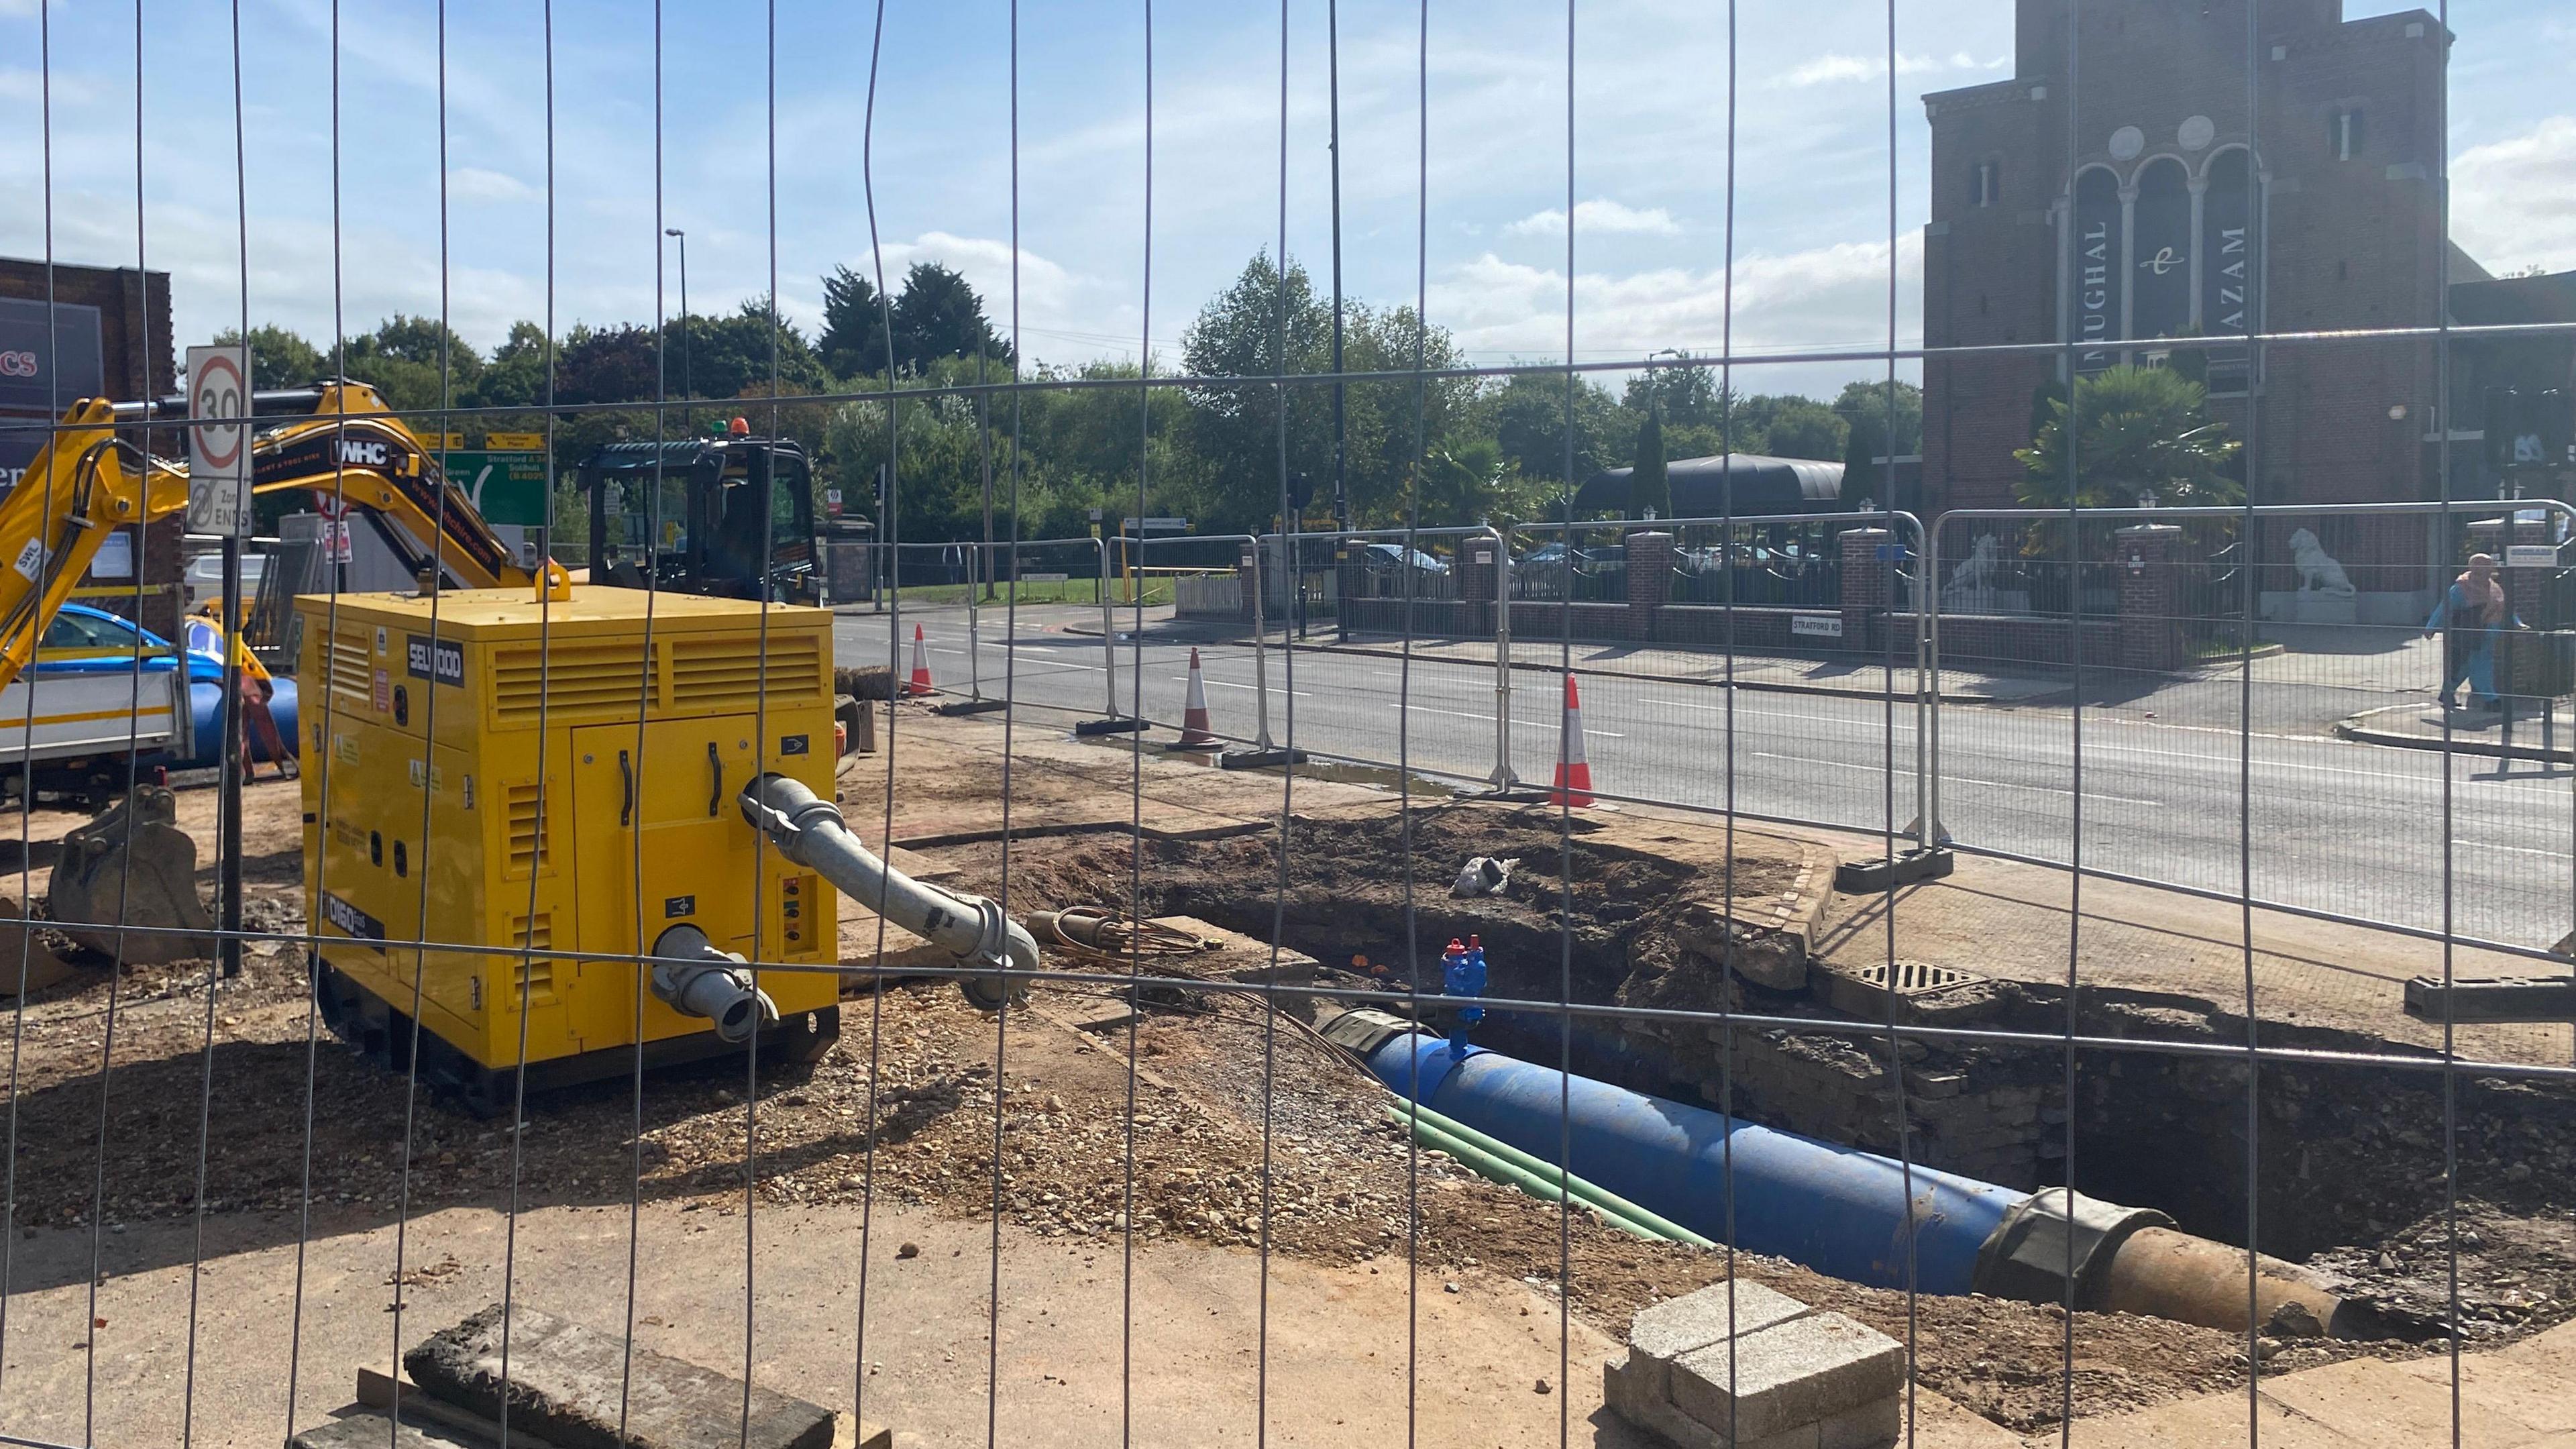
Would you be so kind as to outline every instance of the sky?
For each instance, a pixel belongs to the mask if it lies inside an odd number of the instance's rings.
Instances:
[[[181,344],[238,324],[246,312],[323,342],[399,311],[448,318],[485,349],[522,318],[564,329],[677,314],[682,228],[692,309],[729,308],[772,289],[808,332],[820,323],[822,273],[937,260],[965,272],[1010,332],[1013,158],[1010,0],[890,0],[868,106],[874,4],[780,0],[773,7],[620,0],[446,0],[425,0],[239,0],[240,104],[235,106],[233,8],[219,0],[52,0],[0,0],[0,255],[56,258],[171,271]],[[1415,301],[1480,364],[1566,357],[1567,208],[1573,200],[1574,356],[1587,362],[1719,349],[1727,335],[1727,27],[1722,3],[1578,3],[1573,36],[1573,183],[1568,185],[1566,8],[1517,0],[1431,4],[1403,0],[1340,0],[1343,286],[1371,305]],[[1145,5],[1020,0],[1017,128],[1019,331],[1027,357],[1061,364],[1152,353],[1168,371],[1195,310],[1282,232],[1282,15],[1278,5],[1164,4],[1153,10],[1149,231]],[[2010,0],[1895,0],[1895,216],[1890,218],[1888,0],[1743,0],[1737,23],[1732,328],[1742,391],[1821,391],[1883,370],[1852,361],[1759,364],[1760,356],[1886,346],[1918,340],[1927,140],[1921,94],[2010,77]],[[2491,269],[2576,268],[2576,8],[2565,0],[2452,0],[2454,235]],[[1285,195],[1287,249],[1329,288],[1331,194],[1326,0],[1287,0]],[[2346,0],[2348,17],[2413,7]]]

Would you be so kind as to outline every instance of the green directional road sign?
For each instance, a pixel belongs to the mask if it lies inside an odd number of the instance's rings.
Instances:
[[[487,523],[541,527],[549,522],[545,467],[542,453],[490,451],[450,451],[439,456],[447,477],[463,489]]]

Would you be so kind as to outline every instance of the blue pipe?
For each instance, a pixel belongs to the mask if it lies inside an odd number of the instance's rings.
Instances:
[[[1570,1141],[1568,1170],[1608,1191],[1720,1242],[1729,1238],[1727,1176],[1732,1168],[1734,1243],[1744,1251],[1784,1257],[1846,1281],[1887,1288],[1907,1287],[1906,1169],[1890,1158],[1768,1128],[1473,1047],[1460,1059],[1444,1039],[1406,1031],[1390,1038],[1367,1057],[1370,1070],[1392,1090],[1553,1164]],[[1912,1170],[1914,1285],[1926,1294],[1965,1295],[1973,1290],[1980,1250],[2027,1193],[1916,1165]]]

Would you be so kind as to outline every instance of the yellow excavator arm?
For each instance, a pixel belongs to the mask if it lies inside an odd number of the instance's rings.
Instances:
[[[87,571],[109,531],[122,525],[149,523],[183,510],[189,498],[185,468],[155,459],[115,435],[116,406],[101,398],[78,402],[0,506],[0,688],[14,681],[32,658],[46,630]]]
[[[523,566],[373,388],[343,379],[318,387],[314,412],[258,431],[251,444],[254,492],[306,489],[328,510],[366,513],[409,569],[440,566],[470,588],[530,588],[553,601],[569,598],[571,576],[549,558],[536,571]],[[0,688],[16,680],[112,528],[156,521],[185,509],[190,488],[186,465],[153,457],[115,434],[117,426],[155,415],[168,404],[119,404],[86,398],[74,406],[0,507]]]
[[[255,493],[302,489],[313,493],[326,512],[357,508],[371,515],[394,550],[412,570],[436,563],[471,588],[531,588],[540,585],[540,574],[524,566],[491,530],[466,494],[443,476],[435,460],[374,390],[361,383],[344,380],[322,384],[313,414],[264,429],[254,437],[251,448]],[[541,562],[543,597],[560,600],[569,596],[570,576],[550,559]]]

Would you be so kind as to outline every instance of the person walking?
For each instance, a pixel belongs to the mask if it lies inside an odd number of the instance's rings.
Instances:
[[[2452,698],[2462,682],[2468,683],[2478,710],[2496,713],[2501,707],[2494,672],[2496,637],[2503,627],[2528,628],[2510,609],[2497,574],[2497,560],[2487,553],[2472,554],[2465,571],[2451,584],[2424,627],[2426,639],[2441,631],[2444,639],[2444,675],[2439,697],[2445,710],[2455,711],[2463,707]]]

